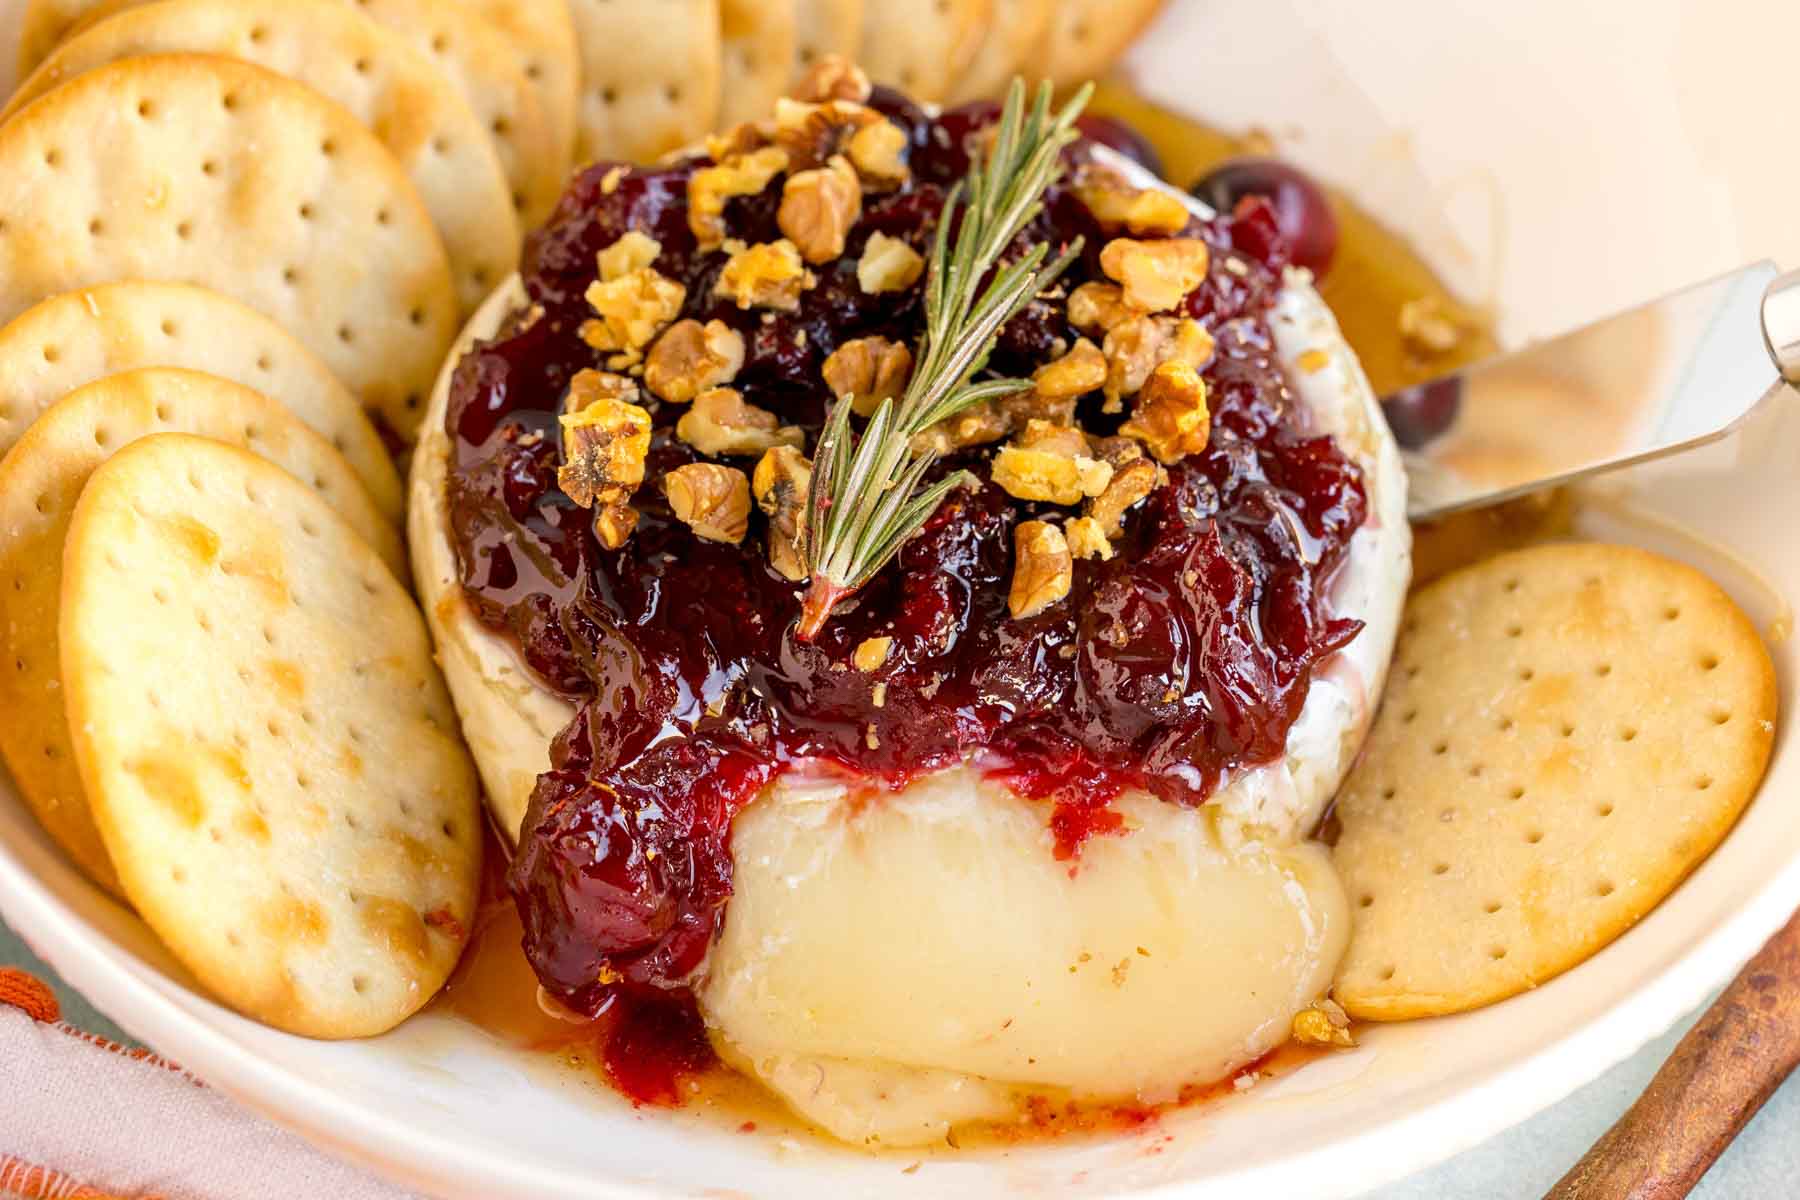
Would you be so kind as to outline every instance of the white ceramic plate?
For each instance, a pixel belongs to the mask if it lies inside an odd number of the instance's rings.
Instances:
[[[738,1135],[676,1116],[633,1112],[609,1093],[504,1048],[457,1020],[429,1013],[379,1040],[328,1045],[275,1033],[207,1002],[143,927],[68,868],[0,776],[0,913],[65,977],[130,1032],[218,1087],[341,1154],[418,1187],[457,1197],[777,1196],[781,1197],[1159,1194],[1347,1196],[1428,1165],[1542,1109],[1656,1037],[1733,973],[1800,901],[1800,747],[1785,714],[1764,791],[1723,845],[1670,900],[1602,954],[1546,986],[1480,1013],[1372,1029],[1358,1051],[1331,1057],[1220,1105],[1176,1114],[1139,1136],[928,1161],[908,1175],[909,1161]],[[1748,126],[1727,120],[1722,97],[1760,78],[1739,59],[1758,45],[1799,45],[1792,35],[1721,40],[1709,31],[1789,19],[1749,0],[1709,7],[1700,30],[1678,0],[1571,8],[1565,2],[1340,5],[1176,0],[1133,57],[1141,87],[1177,106],[1275,132],[1295,156],[1392,211],[1445,272],[1498,303],[1512,337],[1548,332],[1765,254],[1800,263],[1800,228],[1776,223],[1769,204],[1779,157],[1738,152]],[[1767,630],[1799,593],[1800,397],[1792,396],[1735,439],[1621,479],[1616,498],[1635,518],[1589,512],[1590,531],[1686,557],[1714,574]],[[1775,644],[1785,704],[1794,703],[1800,642]]]

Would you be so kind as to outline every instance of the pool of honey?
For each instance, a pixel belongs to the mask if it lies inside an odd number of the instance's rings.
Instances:
[[[1345,195],[1333,190],[1329,195],[1341,229],[1338,253],[1319,286],[1379,394],[1415,384],[1492,354],[1496,348],[1487,314],[1451,295],[1399,232],[1389,229]],[[600,1075],[596,1025],[556,1015],[538,1001],[538,984],[520,950],[521,926],[500,879],[505,850],[490,833],[482,902],[464,959],[434,1004],[514,1047],[535,1051],[573,1070]],[[1051,1093],[1025,1095],[1021,1120],[957,1127],[948,1148],[1001,1148],[1067,1135],[1113,1134],[1142,1130],[1169,1108],[1218,1102],[1249,1082],[1288,1074],[1327,1052],[1290,1044],[1217,1083],[1188,1089],[1174,1105],[1080,1103]],[[1552,494],[1418,527],[1416,584],[1490,554],[1542,539],[1568,528],[1567,502]],[[1227,157],[1268,151],[1267,140],[1253,133],[1228,134],[1150,105],[1118,85],[1106,84],[1096,93],[1092,110],[1122,118],[1139,130],[1161,155],[1170,180],[1186,187]],[[730,1069],[720,1068],[691,1083],[684,1110],[746,1133],[816,1134],[770,1094]],[[1454,344],[1427,349],[1405,335],[1401,310],[1422,302],[1457,331]]]

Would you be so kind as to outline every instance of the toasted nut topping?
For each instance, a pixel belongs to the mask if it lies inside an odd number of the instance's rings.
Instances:
[[[780,426],[775,414],[744,402],[736,389],[720,387],[696,395],[690,410],[677,421],[676,431],[681,440],[710,456],[741,455],[759,455],[777,445],[802,446],[804,432],[797,426]]]
[[[842,156],[834,156],[826,167],[802,171],[788,176],[776,220],[781,232],[796,245],[802,258],[814,264],[832,261],[843,254],[848,231],[862,213],[862,188],[855,172]]]
[[[1173,238],[1151,241],[1117,237],[1101,250],[1100,265],[1106,275],[1121,284],[1125,303],[1155,313],[1174,309],[1207,275],[1210,256],[1205,242],[1197,238]]]
[[[1067,315],[1070,324],[1088,335],[1105,333],[1133,318],[1144,315],[1141,310],[1126,304],[1122,289],[1114,284],[1092,281],[1077,286],[1068,298]]]
[[[758,462],[752,480],[752,489],[759,506],[769,519],[768,546],[771,566],[785,578],[797,582],[807,578],[802,552],[807,526],[806,502],[811,476],[811,462],[796,448],[785,444],[769,449]]]
[[[1160,188],[1140,188],[1133,185],[1120,173],[1108,167],[1089,164],[1078,172],[1073,188],[1077,197],[1101,225],[1114,227],[1123,226],[1134,235],[1155,234],[1170,235],[1181,232],[1190,221],[1191,215],[1179,198]]]
[[[1100,348],[1086,338],[1081,338],[1064,356],[1039,368],[1033,375],[1033,391],[1046,400],[1072,399],[1102,388],[1107,378],[1109,368]]]
[[[1103,561],[1111,560],[1113,549],[1104,529],[1098,521],[1089,516],[1069,519],[1064,526],[1065,538],[1073,559],[1098,558]]]
[[[817,279],[804,268],[798,249],[792,242],[784,238],[774,242],[748,246],[734,253],[723,268],[714,289],[715,295],[731,299],[742,309],[758,307],[790,312],[798,307],[801,292],[815,284]]]
[[[690,463],[670,471],[662,478],[662,487],[674,514],[704,540],[737,544],[745,536],[750,508],[750,490],[748,478],[737,468],[710,463]]]
[[[860,104],[867,101],[872,90],[869,78],[860,68],[841,55],[827,54],[820,57],[805,74],[794,89],[794,98],[806,102],[817,103],[829,100],[843,100]]]
[[[741,334],[716,319],[703,324],[690,318],[678,322],[665,331],[650,350],[645,366],[644,380],[650,391],[663,400],[673,403],[687,403],[702,391],[728,383],[735,378],[744,361],[745,343]]]
[[[984,400],[957,414],[944,419],[916,435],[910,444],[915,453],[929,452],[941,455],[957,449],[993,442],[1005,437],[1013,429],[1013,423],[993,402]]]
[[[1138,396],[1133,415],[1119,428],[1122,434],[1141,440],[1160,463],[1169,464],[1206,448],[1209,439],[1210,425],[1205,385],[1193,367],[1180,361],[1170,360],[1156,367]]]
[[[834,397],[852,396],[853,409],[859,416],[870,417],[882,400],[898,397],[906,387],[912,368],[912,354],[906,346],[878,335],[846,341],[825,359],[822,369],[823,376]]]
[[[856,646],[853,655],[853,662],[858,670],[867,673],[875,671],[885,664],[891,650],[893,639],[887,636],[866,638]]]
[[[659,243],[637,231],[628,232],[598,255],[599,279],[589,285],[584,297],[599,319],[584,322],[579,334],[595,350],[635,352],[648,344],[660,330],[678,315],[687,293],[684,286],[660,274],[651,265],[660,251]]]
[[[1454,349],[1461,340],[1461,330],[1436,297],[1426,296],[1407,301],[1401,307],[1398,319],[1399,329],[1408,346],[1414,353],[1426,356],[1444,354]]]
[[[1294,1015],[1291,1028],[1293,1037],[1303,1044],[1344,1047],[1354,1047],[1357,1043],[1349,1028],[1349,1016],[1335,1001],[1326,998]]]
[[[634,404],[639,400],[638,384],[628,376],[594,370],[583,370],[574,375],[564,399],[563,412],[570,415],[579,413],[602,399]]]
[[[1008,596],[1009,611],[1014,618],[1021,619],[1037,615],[1067,596],[1072,582],[1072,557],[1062,531],[1048,522],[1033,520],[1020,523],[1014,532],[1015,565]]]
[[[865,293],[875,294],[902,290],[911,286],[918,280],[924,269],[924,258],[904,241],[877,231],[869,238],[857,267],[858,282]]]
[[[1198,322],[1188,318],[1142,316],[1127,320],[1106,335],[1104,354],[1108,362],[1108,376],[1105,388],[1107,412],[1120,411],[1120,397],[1136,394],[1144,385],[1152,371],[1164,361],[1180,361],[1198,370],[1212,357],[1214,346],[1213,338]]]
[[[910,169],[905,157],[908,139],[904,131],[891,121],[885,119],[862,126],[851,136],[846,147],[851,163],[870,186],[879,190],[896,187],[906,182],[910,175]]]
[[[1113,466],[1090,456],[1085,436],[1079,429],[1031,419],[1021,437],[1001,449],[992,462],[991,480],[1015,498],[1072,505],[1104,491],[1112,476]]]
[[[714,247],[725,239],[726,231],[723,215],[727,202],[734,197],[760,193],[789,163],[787,151],[772,146],[730,156],[714,165],[696,170],[688,181],[688,220],[690,229],[703,247]]]
[[[1123,531],[1123,517],[1129,509],[1150,494],[1159,483],[1162,473],[1155,463],[1142,457],[1116,465],[1112,478],[1105,490],[1088,504],[1085,516],[1092,519],[1107,539],[1117,538]]]
[[[1116,436],[1089,440],[1095,455],[1117,468],[1144,457],[1143,449],[1137,441],[1128,437]]]
[[[593,528],[598,539],[605,548],[616,550],[623,546],[635,529],[640,514],[637,509],[627,504],[608,504],[595,510],[593,521]]]
[[[780,97],[776,102],[773,134],[776,144],[788,153],[788,166],[795,171],[818,167],[845,150],[847,143],[857,130],[886,120],[878,112],[854,101],[834,99],[812,104]]]
[[[571,394],[561,418],[564,463],[558,469],[558,486],[579,506],[606,510],[623,507],[643,480],[650,440],[650,416],[643,408],[617,398],[620,390],[611,380],[617,379],[592,370],[577,373],[571,383]],[[635,520],[613,512],[608,518],[615,529],[623,523],[626,536]],[[624,540],[611,541],[597,519],[596,530],[606,544],[615,549]]]
[[[722,132],[707,134],[704,140],[706,155],[717,163],[722,163],[734,156],[744,155],[764,147],[768,142],[768,132],[756,122],[741,122]]]

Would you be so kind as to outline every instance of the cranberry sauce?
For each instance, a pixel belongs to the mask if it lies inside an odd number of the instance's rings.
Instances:
[[[872,102],[910,132],[912,182],[868,201],[842,260],[822,267],[796,313],[745,312],[711,295],[724,254],[698,251],[685,221],[685,183],[696,162],[620,173],[602,164],[578,176],[549,225],[528,241],[523,276],[539,315],[520,318],[458,365],[449,408],[451,528],[465,590],[482,622],[513,637],[545,684],[581,705],[537,784],[509,881],[524,920],[526,952],[545,986],[562,1002],[587,1013],[661,992],[692,1012],[684,982],[702,960],[732,889],[731,817],[780,771],[801,760],[888,786],[971,757],[1050,806],[1062,855],[1119,824],[1106,805],[1127,785],[1181,804],[1199,804],[1236,769],[1278,758],[1316,665],[1361,627],[1331,616],[1324,592],[1366,507],[1358,469],[1296,413],[1265,322],[1287,254],[1271,210],[1259,201],[1188,232],[1210,243],[1212,270],[1185,305],[1216,337],[1217,355],[1203,372],[1213,413],[1212,441],[1132,511],[1113,559],[1078,561],[1069,597],[1033,618],[1012,620],[1006,606],[1015,523],[1045,512],[988,484],[952,495],[892,563],[808,644],[794,635],[802,589],[770,568],[760,513],[740,546],[700,540],[668,512],[654,481],[697,454],[672,434],[681,408],[647,399],[656,428],[636,531],[620,551],[604,550],[590,531],[590,515],[557,491],[558,413],[571,375],[599,363],[577,333],[598,251],[632,228],[661,242],[658,270],[687,284],[686,316],[721,319],[744,333],[748,354],[735,385],[752,402],[816,434],[829,402],[820,363],[841,341],[875,332],[911,344],[921,328],[918,292],[863,294],[854,265],[872,231],[903,237],[924,253],[947,189],[967,167],[966,139],[990,110],[952,112],[933,122],[889,92]],[[1055,298],[1035,303],[1006,328],[993,366],[1025,374],[1076,338]],[[1104,236],[1071,193],[1057,188],[1020,244],[1088,239],[1063,288],[1095,277]],[[733,237],[772,241],[779,183],[726,209]],[[886,663],[871,673],[851,665],[855,646],[880,635],[893,639]],[[1103,415],[1096,395],[1080,411],[1089,432],[1110,434],[1122,418]],[[985,478],[988,453],[967,452],[957,461]]]

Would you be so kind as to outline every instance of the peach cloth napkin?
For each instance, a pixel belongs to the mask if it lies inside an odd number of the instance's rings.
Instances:
[[[56,997],[40,980],[15,968],[0,968],[0,1198],[21,1197],[31,1200],[242,1200],[249,1196],[303,1200],[414,1200],[415,1196],[325,1156],[298,1137],[238,1105],[169,1062],[145,1051],[127,1048],[62,1023]]]

